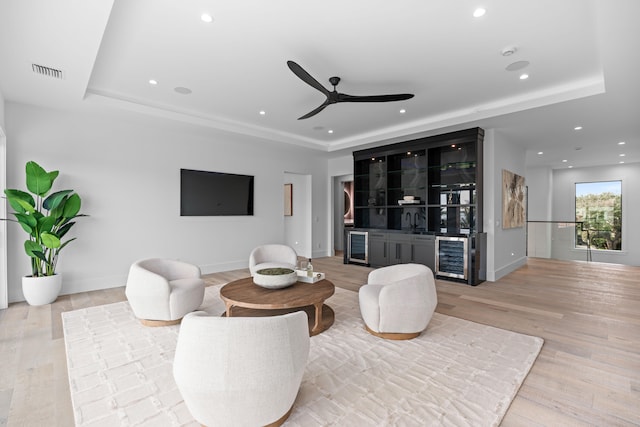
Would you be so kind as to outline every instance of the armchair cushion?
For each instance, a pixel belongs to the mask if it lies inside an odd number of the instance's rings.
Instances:
[[[310,343],[306,313],[299,311],[290,314],[268,317],[230,317],[209,316],[203,312],[191,313],[184,318],[180,330],[174,360],[174,378],[188,408],[195,419],[203,425],[214,426],[254,426],[265,425],[286,419],[298,393],[308,358]]]
[[[256,271],[261,269],[278,267],[295,269],[297,262],[297,254],[294,249],[286,245],[276,244],[268,244],[254,248],[251,253],[249,259],[249,268],[252,277]]]
[[[432,271],[426,266],[418,264],[402,264],[382,268],[372,271],[369,275],[367,284],[362,286],[359,291],[359,300],[362,318],[365,324],[370,331],[380,334],[408,334],[407,337],[414,337],[426,328],[435,310],[437,303],[437,295]]]
[[[199,267],[182,261],[176,260],[154,258],[137,261],[130,268],[125,291],[128,300],[135,315],[140,319],[155,321],[175,321],[180,319],[186,314],[198,308],[202,303],[204,296],[204,282],[201,278]]]

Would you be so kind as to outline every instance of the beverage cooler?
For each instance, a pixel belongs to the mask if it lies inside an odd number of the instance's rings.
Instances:
[[[469,263],[468,256],[468,238],[462,237],[436,236],[436,275],[454,278],[458,279],[467,280]]]
[[[486,280],[485,263],[482,258],[486,252],[486,233],[477,233],[467,236],[436,236],[436,264],[435,275],[444,278],[448,278],[464,282],[471,285],[476,285],[485,280]]]
[[[345,262],[349,263],[368,264],[368,232],[364,231],[348,231],[345,255]]]

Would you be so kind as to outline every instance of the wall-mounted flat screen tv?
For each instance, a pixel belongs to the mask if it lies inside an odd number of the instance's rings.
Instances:
[[[185,169],[180,169],[180,216],[241,216],[253,215],[254,183],[254,176],[204,171]]]

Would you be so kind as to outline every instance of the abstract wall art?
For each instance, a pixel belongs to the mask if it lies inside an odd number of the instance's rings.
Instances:
[[[293,202],[292,200],[293,196],[292,191],[293,193],[293,185],[289,183],[290,184],[284,184],[284,216],[292,216],[293,214]]]
[[[502,169],[502,229],[520,228],[524,226],[526,220],[525,197],[525,178],[507,170]]]

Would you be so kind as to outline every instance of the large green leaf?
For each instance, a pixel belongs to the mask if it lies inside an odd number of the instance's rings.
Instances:
[[[56,234],[61,240],[76,222],[69,222],[65,224],[56,231]]]
[[[32,253],[36,256],[34,257],[37,258],[42,261],[46,264],[49,265],[50,263],[46,258],[45,254],[41,251],[35,251]]]
[[[37,225],[37,220],[31,215],[20,213],[14,213],[14,214],[22,228],[29,234],[32,234],[34,229]]]
[[[38,229],[40,233],[46,232],[50,232],[53,229],[58,219],[52,216],[46,216],[41,218],[38,221]]]
[[[57,208],[64,199],[66,195],[73,192],[73,190],[64,190],[53,193],[46,198],[43,203],[43,208],[50,211]]]
[[[47,232],[43,232],[41,235],[42,244],[46,247],[52,249],[59,248],[61,243],[59,238],[54,234]]]
[[[69,196],[67,195],[63,197],[63,198],[59,200],[57,204],[53,209],[49,211],[49,215],[59,219],[63,219],[64,218],[63,213],[64,215],[64,207]]]
[[[81,207],[81,200],[78,194],[72,194],[66,201],[64,208],[63,216],[66,218],[72,218],[76,216],[79,212]]]
[[[37,221],[41,220],[45,215],[38,211],[34,210],[34,211],[30,213]]]
[[[53,182],[59,173],[56,171],[48,173],[39,165],[35,161],[31,161],[26,164],[26,181],[28,190],[34,194],[43,197],[51,189]]]
[[[35,200],[30,194],[20,190],[12,189],[5,189],[4,192],[10,205],[15,211],[19,213],[23,213],[31,211],[35,208]]]
[[[39,244],[31,240],[26,240],[24,244],[25,251],[28,256],[32,258],[38,258],[46,262],[47,262],[45,255],[44,257],[43,248]]]

